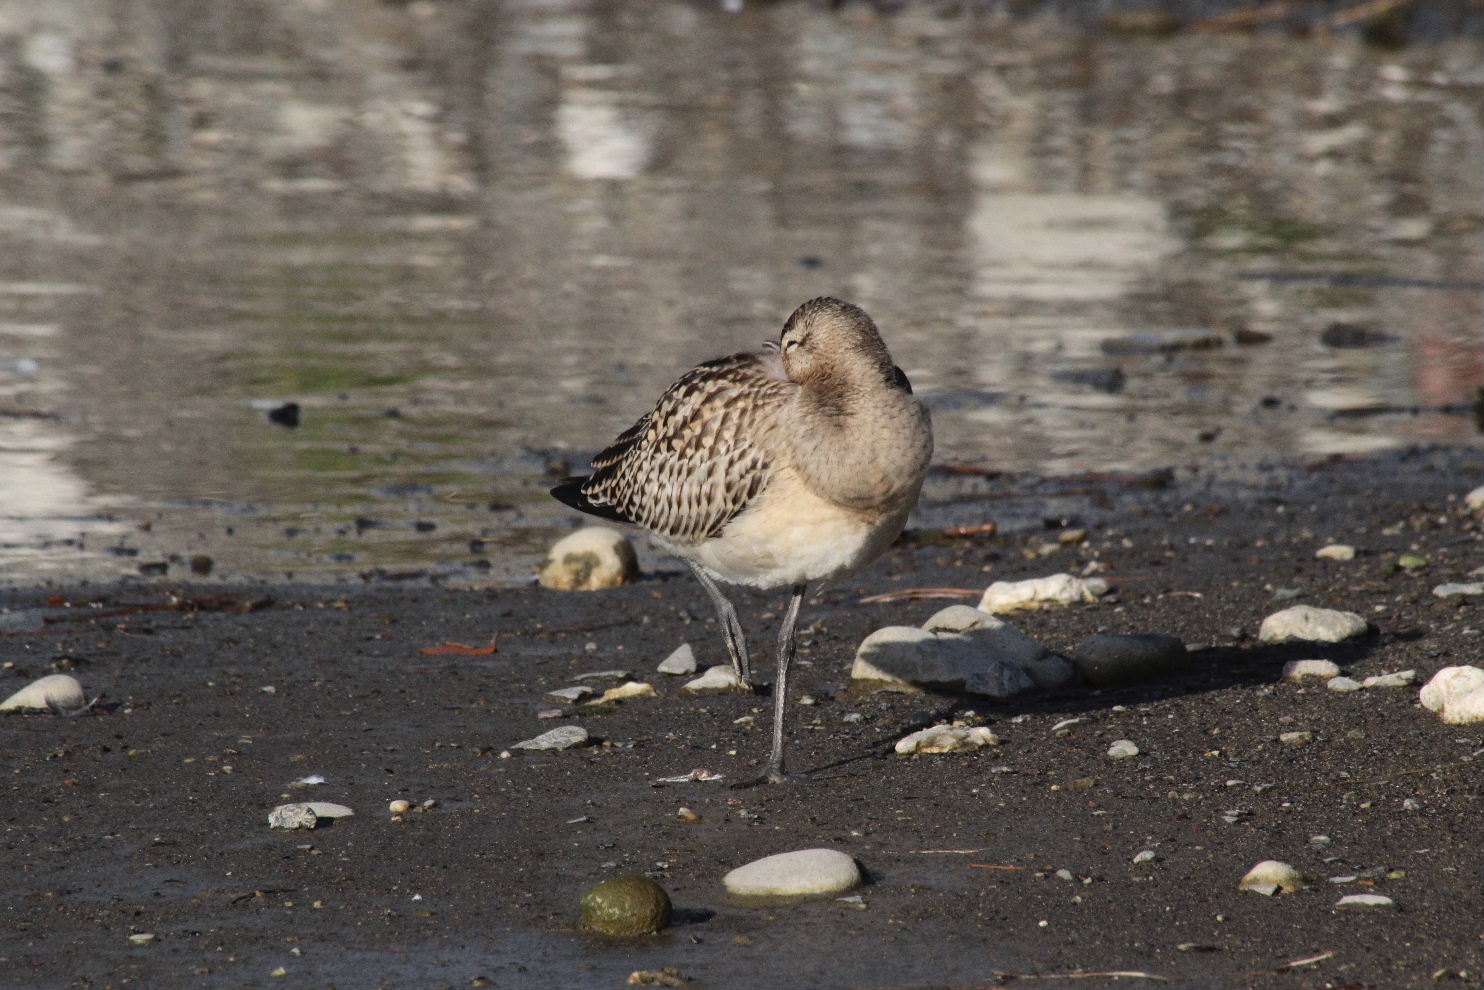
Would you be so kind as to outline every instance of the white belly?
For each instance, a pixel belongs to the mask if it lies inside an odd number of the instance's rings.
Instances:
[[[759,501],[727,525],[721,535],[692,546],[673,548],[723,581],[761,588],[771,588],[828,580],[853,572],[877,558],[901,532],[917,493],[898,507],[878,511],[847,509],[817,497],[796,483],[776,479]]]

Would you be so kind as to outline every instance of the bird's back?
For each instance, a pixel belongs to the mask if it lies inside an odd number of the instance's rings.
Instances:
[[[574,508],[601,517],[638,524],[672,545],[687,546],[715,537],[765,489],[775,455],[769,444],[773,418],[795,387],[782,377],[773,355],[741,353],[703,363],[681,377],[661,396],[655,407],[594,458],[592,475],[568,479],[551,491],[555,497]]]

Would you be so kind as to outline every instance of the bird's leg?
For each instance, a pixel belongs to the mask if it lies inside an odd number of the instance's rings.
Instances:
[[[777,671],[773,687],[774,697],[774,712],[772,748],[763,779],[770,783],[780,783],[800,779],[787,773],[784,766],[784,722],[787,693],[787,673],[795,651],[795,629],[801,604],[806,590],[804,583],[795,586],[779,631],[778,644]]]
[[[752,687],[749,657],[742,628],[735,609],[710,577],[701,567],[690,560],[685,560],[687,564],[700,582],[715,606],[719,622],[733,668],[742,684],[748,688]]]

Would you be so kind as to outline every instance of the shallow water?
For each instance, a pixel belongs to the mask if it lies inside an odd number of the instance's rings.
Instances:
[[[699,360],[757,345],[805,297],[833,293],[864,304],[934,413],[939,460],[999,471],[1058,474],[1375,451],[1420,442],[1478,443],[1469,409],[1480,383],[1483,59],[1473,39],[1378,50],[1353,39],[1188,33],[1159,38],[1088,34],[1047,20],[956,15],[929,4],[886,17],[862,6],[766,5],[731,14],[699,4],[235,2],[10,2],[0,2],[0,582],[21,583],[144,573],[205,576],[334,580],[408,574],[464,583],[519,581],[569,513],[545,495],[547,485],[638,417],[672,378]],[[270,422],[269,409],[298,403],[298,426]],[[925,519],[947,489],[929,486]]]

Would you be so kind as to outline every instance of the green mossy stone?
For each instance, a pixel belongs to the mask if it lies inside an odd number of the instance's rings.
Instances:
[[[660,931],[668,925],[671,915],[671,902],[665,890],[650,879],[638,874],[624,874],[599,883],[585,892],[581,900],[581,920],[584,927],[604,934],[625,936],[649,934]]]

